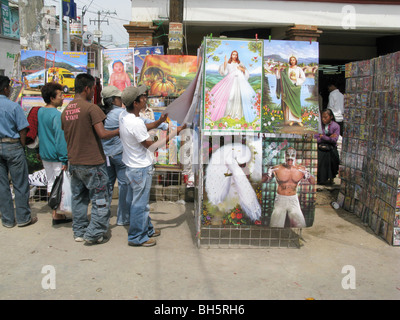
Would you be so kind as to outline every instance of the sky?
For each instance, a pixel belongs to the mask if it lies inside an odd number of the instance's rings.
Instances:
[[[75,0],[77,7],[77,15],[81,16],[83,8],[86,6],[87,11],[84,17],[84,24],[87,25],[88,31],[92,32],[98,29],[98,23],[93,21],[98,19],[98,11],[103,12],[111,11],[109,16],[101,12],[100,18],[105,21],[101,23],[100,28],[103,33],[103,37],[106,40],[101,40],[101,44],[107,47],[115,47],[111,45],[127,45],[129,41],[129,37],[127,32],[123,25],[128,24],[131,18],[131,0],[116,0],[112,1],[108,0]],[[58,14],[60,0],[44,0],[44,6],[56,6],[56,14]],[[106,41],[110,36],[111,34],[113,38],[113,42]],[[107,19],[109,24],[106,23]],[[118,14],[112,14],[116,12]]]
[[[261,56],[255,53],[248,50],[248,42],[240,40],[222,40],[220,46],[213,52],[213,56],[218,56],[220,61],[216,62],[209,58],[206,69],[209,71],[214,70],[218,70],[219,66],[224,63],[225,55],[228,61],[233,50],[237,51],[239,55],[239,60],[243,63],[250,73],[255,74],[261,73],[262,69]],[[253,57],[258,57],[257,62],[252,61]]]

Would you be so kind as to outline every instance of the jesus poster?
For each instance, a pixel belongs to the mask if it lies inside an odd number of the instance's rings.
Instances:
[[[223,38],[206,39],[205,60],[204,125],[204,131],[233,131],[260,132],[261,126],[262,72],[262,41],[252,40],[227,40]]]

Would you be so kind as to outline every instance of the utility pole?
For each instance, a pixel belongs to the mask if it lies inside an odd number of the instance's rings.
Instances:
[[[101,23],[106,22],[107,22],[108,26],[109,24],[108,18],[106,21],[106,17],[112,14],[117,15],[116,11],[112,12],[108,11],[107,12],[103,11],[99,11],[97,12],[98,16],[97,20],[94,20],[90,19],[90,23],[92,23],[93,22],[98,24],[98,31],[97,29],[98,35],[98,43],[100,46],[101,32]],[[100,18],[101,14],[105,14],[105,16],[102,21]]]
[[[84,17],[88,8],[86,5],[82,8],[81,23],[81,33],[82,45],[82,49],[81,47],[82,52],[85,51],[84,46],[83,38],[84,30]]]
[[[183,21],[184,0],[170,0],[169,13],[169,22],[170,24],[169,39],[171,39],[171,24],[177,23],[182,25]],[[178,55],[182,54],[182,49],[176,48],[174,45],[171,49],[171,43],[169,43],[169,47],[167,51],[169,55]],[[181,35],[183,41],[183,32]]]

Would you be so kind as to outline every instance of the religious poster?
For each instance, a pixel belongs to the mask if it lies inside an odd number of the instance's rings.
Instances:
[[[75,91],[75,77],[80,73],[87,73],[87,52],[40,51],[34,50],[21,50],[21,64],[22,78],[21,80],[25,86],[24,94],[40,94],[40,89],[48,82],[56,82],[62,85],[64,93],[69,93]]]
[[[139,79],[140,75],[143,65],[145,59],[147,55],[163,55],[164,53],[164,47],[162,46],[152,46],[150,47],[138,47],[134,48],[134,52],[135,72],[135,80]]]
[[[117,87],[121,92],[127,87],[133,86],[135,82],[135,78],[134,53],[132,48],[126,48],[124,49],[104,49],[103,52],[102,66],[103,72],[103,87],[111,85]]]
[[[222,38],[205,38],[204,64],[205,68],[204,91],[204,118],[203,129],[207,131],[223,131],[260,132],[261,128],[261,120],[262,82],[262,53],[263,42],[255,40],[230,40]]]
[[[318,43],[306,41],[264,40],[264,88],[262,106],[262,132],[271,133],[312,134],[318,132],[319,116],[318,69],[319,55]]]
[[[173,55],[147,55],[143,64],[138,84],[139,85],[145,84],[149,90],[148,92],[149,96],[157,96],[175,98],[180,96],[189,86],[197,73],[197,56]]]

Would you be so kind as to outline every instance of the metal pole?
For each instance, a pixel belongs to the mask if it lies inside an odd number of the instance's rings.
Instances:
[[[100,11],[98,11],[98,28],[99,34],[100,36],[100,27],[101,23],[100,16]],[[98,37],[98,44],[100,48],[100,42],[101,36]]]
[[[81,24],[81,33],[82,45],[82,49],[81,49],[83,53],[85,51],[83,41],[84,25],[84,18],[87,8],[86,10],[86,6],[85,5],[82,9]]]
[[[61,0],[59,2],[59,15],[60,33],[60,51],[63,51],[63,1]]]
[[[67,51],[71,51],[70,33],[70,19],[71,18],[67,17]]]

